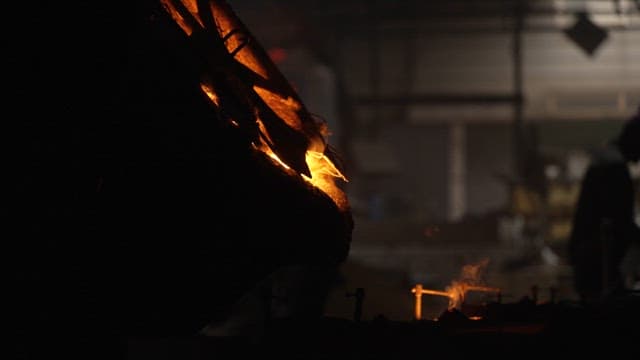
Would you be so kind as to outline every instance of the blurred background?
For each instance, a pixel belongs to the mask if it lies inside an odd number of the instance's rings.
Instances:
[[[622,124],[640,107],[640,0],[458,0],[434,1],[408,0],[232,0],[231,5],[300,94],[308,109],[329,124],[329,142],[341,155],[349,183],[344,184],[355,219],[352,248],[326,309],[329,316],[353,318],[356,288],[364,289],[363,320],[382,316],[394,320],[412,319],[415,299],[410,289],[417,284],[430,289],[443,289],[459,277],[464,265],[482,264],[482,280],[488,286],[501,287],[503,301],[516,301],[525,296],[537,296],[539,301],[576,299],[565,250],[581,179],[592,151],[616,135]],[[423,297],[423,317],[435,317],[447,308],[445,298]],[[640,177],[639,169],[631,169],[636,183]]]

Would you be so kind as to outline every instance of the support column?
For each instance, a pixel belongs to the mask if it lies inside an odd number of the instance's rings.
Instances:
[[[449,136],[449,147],[448,152],[449,156],[448,191],[448,219],[451,223],[460,220],[464,215],[466,211],[466,127],[464,123],[457,122],[450,125]]]

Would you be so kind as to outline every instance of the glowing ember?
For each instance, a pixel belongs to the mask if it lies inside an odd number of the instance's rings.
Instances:
[[[339,171],[331,161],[324,153],[313,151],[307,151],[306,156],[306,161],[312,174],[312,178],[309,178],[303,175],[301,176],[324,192],[337,204],[339,208],[345,210],[348,206],[348,201],[343,191],[336,186],[334,179],[337,178],[347,181],[343,174]]]
[[[501,291],[499,288],[489,287],[481,285],[481,276],[488,262],[487,258],[477,264],[465,265],[462,270],[460,279],[452,281],[451,285],[447,286],[444,291],[427,289],[423,288],[420,283],[410,290],[415,294],[415,319],[422,319],[422,295],[426,294],[431,295],[447,297],[449,300],[448,309],[459,309],[464,301],[466,294],[471,291],[484,292],[493,292],[498,293]]]

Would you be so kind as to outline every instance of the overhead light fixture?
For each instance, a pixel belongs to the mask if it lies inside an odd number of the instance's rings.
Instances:
[[[607,30],[599,26],[592,21],[586,12],[578,12],[576,15],[576,21],[572,26],[564,30],[564,33],[588,55],[593,56],[598,47],[605,41],[608,36]]]

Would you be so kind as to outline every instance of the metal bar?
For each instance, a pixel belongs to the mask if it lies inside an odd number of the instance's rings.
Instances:
[[[370,61],[369,74],[370,86],[375,97],[380,95],[381,56],[380,51],[380,36],[378,28],[379,22],[379,16],[377,10],[377,1],[371,1],[367,9],[370,14],[369,30],[368,42],[370,55],[369,57]],[[379,109],[375,108],[367,130],[368,135],[374,137],[378,134],[380,121],[381,118]]]
[[[524,166],[523,127],[523,102],[521,101],[523,96],[523,76],[522,53],[522,41],[523,23],[525,15],[524,5],[522,0],[517,0],[514,17],[516,19],[513,30],[512,58],[513,66],[513,97],[519,100],[513,102],[513,170],[515,175],[519,178],[524,175]]]
[[[355,105],[385,105],[402,106],[424,104],[462,104],[509,103],[521,102],[522,94],[414,94],[416,95],[388,96],[356,96],[352,98]]]

